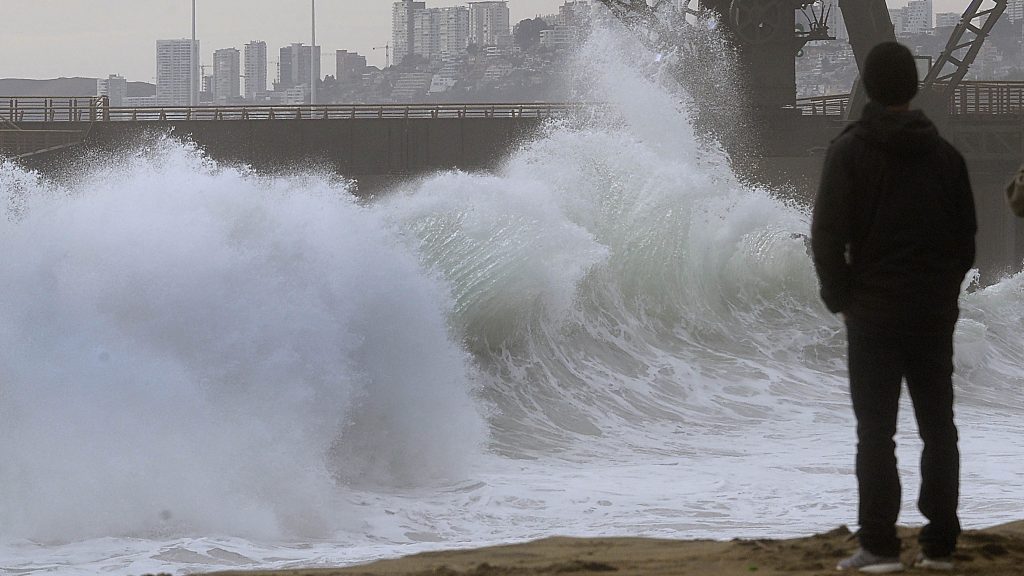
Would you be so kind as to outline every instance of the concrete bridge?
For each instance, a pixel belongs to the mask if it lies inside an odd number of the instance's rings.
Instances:
[[[5,124],[0,126],[0,153],[17,159],[25,165],[49,171],[87,152],[113,152],[134,146],[163,133],[197,142],[209,156],[220,162],[245,164],[260,171],[317,166],[356,180],[361,192],[370,191],[385,183],[435,171],[456,168],[469,171],[494,169],[516,144],[533,135],[548,118],[570,116],[582,110],[581,105],[559,104],[257,106],[182,108],[115,108],[107,106],[104,98],[0,98],[0,116]]]
[[[244,164],[262,172],[319,167],[356,180],[359,194],[371,193],[391,183],[438,170],[488,171],[495,168],[518,143],[536,134],[546,120],[553,117],[574,118],[601,112],[597,106],[574,104],[400,105],[345,105],[182,108],[112,108],[104,98],[0,98],[0,154],[49,174],[79,164],[83,155],[134,149],[162,133],[194,141],[218,162]],[[990,278],[1019,269],[1024,256],[1024,226],[1009,214],[1002,195],[1003,186],[1024,159],[1024,82],[960,82],[946,104],[946,115],[932,113],[942,132],[966,157],[974,186],[979,219],[979,262]],[[794,106],[766,119],[773,143],[748,162],[738,161],[734,169],[777,190],[791,190],[804,201],[809,201],[816,186],[826,144],[845,126],[850,95],[799,99]]]

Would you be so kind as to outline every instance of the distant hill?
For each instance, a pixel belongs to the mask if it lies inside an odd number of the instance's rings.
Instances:
[[[96,79],[92,78],[62,78],[41,80],[29,79],[0,79],[0,96],[48,96],[52,97],[69,96],[94,96],[96,92]]]
[[[76,77],[71,78],[43,79],[45,80],[9,78],[0,79],[0,96],[36,96],[53,97],[76,96],[96,96],[96,78],[88,78]],[[156,88],[154,84],[143,82],[128,82],[128,96],[152,96],[156,94]]]

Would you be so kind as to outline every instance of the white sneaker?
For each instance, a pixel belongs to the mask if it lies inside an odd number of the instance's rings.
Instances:
[[[856,571],[871,574],[883,574],[901,572],[905,568],[898,556],[890,557],[882,556],[874,554],[860,547],[855,554],[839,562],[836,569],[839,571]]]
[[[919,553],[914,563],[915,567],[929,570],[940,571],[952,571],[954,568],[953,560],[951,556],[939,557],[929,557],[923,553]]]

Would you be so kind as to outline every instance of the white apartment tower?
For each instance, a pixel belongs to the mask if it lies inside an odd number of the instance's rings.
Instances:
[[[467,7],[445,7],[441,8],[431,8],[417,12],[415,23],[415,53],[424,58],[431,61],[450,61],[466,51],[469,41],[470,13]]]
[[[156,84],[158,106],[189,106],[192,100],[198,102],[198,82],[193,83],[193,78],[198,78],[199,72],[199,40],[194,42],[189,39],[173,39],[171,40],[158,40],[156,45],[157,49]]]
[[[415,12],[414,19],[413,41],[414,53],[426,59],[430,59],[431,55],[439,53],[439,36],[437,32],[439,28],[439,13],[438,9],[423,9]]]
[[[470,12],[468,8],[460,6],[461,7],[447,7],[435,9],[438,13],[436,34],[438,51],[436,56],[443,61],[449,61],[464,53],[469,43],[470,31]]]
[[[933,28],[933,4],[932,0],[911,0],[906,7],[905,28],[906,33],[911,34],[920,34],[929,33]]]
[[[97,96],[107,96],[110,107],[120,107],[124,106],[127,95],[127,82],[125,78],[118,75],[110,75],[105,79],[97,79]]]
[[[935,28],[948,27],[954,27],[958,24],[962,14],[955,12],[949,12],[945,13],[935,13]]]
[[[214,54],[213,77],[213,95],[215,103],[220,104],[230,103],[240,97],[240,51],[234,48],[216,50]]]
[[[412,52],[428,60],[435,61],[450,61],[464,52],[469,43],[470,27],[470,10],[464,6],[433,8],[425,8],[425,2],[394,2],[393,7],[393,26],[392,45],[395,63],[401,63],[410,52],[408,46],[412,45]],[[408,25],[410,13],[412,25]]]
[[[1010,22],[1018,22],[1024,19],[1024,0],[1009,0],[1007,3],[1006,15]]]
[[[244,47],[245,71],[245,96],[247,100],[259,102],[265,100],[267,95],[267,81],[268,71],[267,48],[266,41],[251,41]]]
[[[393,3],[392,22],[392,42],[391,47],[394,63],[399,64],[411,53],[416,53],[417,49],[415,45],[417,14],[426,11],[425,1],[404,0]]]
[[[509,9],[506,0],[469,2],[470,20],[470,42],[479,46],[496,45],[505,41],[511,34]]]
[[[933,28],[933,5],[932,0],[911,0],[904,8],[890,9],[889,11],[896,35],[901,36],[930,33]]]

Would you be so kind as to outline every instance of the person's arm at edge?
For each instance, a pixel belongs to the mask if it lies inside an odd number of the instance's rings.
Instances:
[[[850,202],[852,179],[845,165],[843,141],[836,141],[828,150],[812,214],[811,233],[811,244],[814,263],[821,285],[820,294],[827,308],[834,313],[845,313],[850,297],[851,271],[846,259],[847,246],[850,240]]]
[[[963,236],[959,244],[961,248],[960,258],[962,273],[966,274],[974,265],[976,254],[976,241],[977,225],[975,205],[967,168],[963,157],[958,155],[959,169],[957,179],[958,198],[960,206],[958,212],[961,219],[961,231]]]

